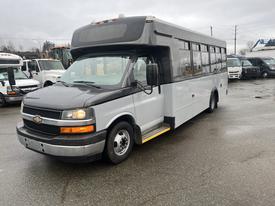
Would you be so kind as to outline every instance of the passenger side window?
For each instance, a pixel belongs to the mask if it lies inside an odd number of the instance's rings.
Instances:
[[[147,64],[152,63],[152,62],[149,57],[138,57],[138,58],[134,66],[133,72],[134,80],[136,80],[145,84],[146,82],[146,68]]]
[[[200,46],[197,44],[192,43],[193,57],[193,70],[195,75],[202,74],[202,62],[201,57]]]
[[[209,58],[209,51],[207,45],[203,45],[202,43],[201,47],[202,63],[202,67],[203,73],[207,74],[210,73],[210,69]]]
[[[28,67],[30,71],[34,71],[39,72],[39,69],[36,61],[30,61],[32,62],[28,62]]]
[[[216,50],[216,56],[217,68],[216,66],[218,72],[219,71],[220,71],[222,67],[222,59],[221,52],[221,48],[217,47],[216,46],[215,52]]]
[[[191,64],[191,58],[190,43],[185,41],[179,41],[180,49],[179,47],[178,56],[179,62],[178,60],[177,65],[175,68],[173,72],[173,77],[175,81],[180,80],[186,78],[184,77],[189,77],[193,75],[193,72]]]

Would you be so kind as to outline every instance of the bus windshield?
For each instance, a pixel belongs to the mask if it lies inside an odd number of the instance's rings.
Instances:
[[[241,63],[239,59],[237,58],[228,58],[227,61],[227,66],[230,67],[240,67],[241,65]]]
[[[40,60],[38,61],[40,66],[42,70],[64,70],[64,68],[61,62],[60,61],[50,60]]]
[[[24,79],[28,79],[28,77],[18,68],[13,68],[14,72],[14,76],[16,80]],[[8,80],[8,71],[7,73],[8,68],[0,68],[0,81]]]
[[[96,85],[107,86],[118,86],[121,84],[124,73],[130,60],[130,56],[106,56],[102,57],[94,57],[82,58],[74,62],[62,76],[60,80],[67,83],[71,84],[88,83]]]

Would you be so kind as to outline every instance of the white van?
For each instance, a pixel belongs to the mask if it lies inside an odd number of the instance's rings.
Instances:
[[[0,107],[4,106],[7,103],[19,101],[21,101],[23,97],[23,95],[29,92],[37,89],[40,87],[40,83],[38,81],[31,79],[28,78],[20,69],[23,64],[23,62],[22,58],[16,55],[7,53],[0,53]],[[12,73],[14,84],[10,85],[10,82],[9,73]]]
[[[65,70],[61,62],[62,61],[51,59],[35,59],[31,60],[24,60],[23,63],[22,71],[31,78],[32,78],[39,81],[43,87],[49,86],[53,84],[58,80],[65,71]]]
[[[227,61],[228,77],[230,79],[241,79],[242,73],[242,65],[240,59],[236,57],[227,57]]]

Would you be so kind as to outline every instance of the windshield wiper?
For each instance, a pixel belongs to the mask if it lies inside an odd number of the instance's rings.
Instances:
[[[89,81],[79,80],[75,80],[77,81],[73,81],[73,83],[77,83],[84,84],[88,86],[90,86],[100,89],[101,87],[93,84],[96,82]]]

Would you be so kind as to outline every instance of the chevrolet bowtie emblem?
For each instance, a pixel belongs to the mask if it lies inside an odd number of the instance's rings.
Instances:
[[[33,122],[35,122],[37,124],[41,124],[43,119],[39,116],[38,115],[33,117]]]

